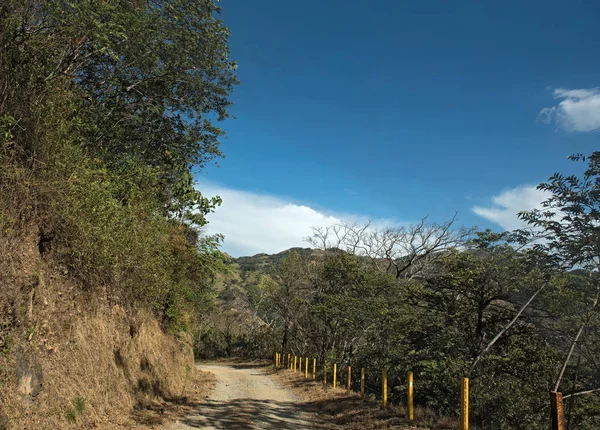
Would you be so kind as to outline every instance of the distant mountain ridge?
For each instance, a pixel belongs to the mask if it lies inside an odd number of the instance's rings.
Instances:
[[[306,257],[311,256],[321,255],[324,251],[316,249],[310,248],[294,247],[275,254],[258,253],[258,254],[251,256],[244,256],[236,258],[232,258],[231,261],[239,266],[239,270],[242,272],[257,271],[262,271],[268,268],[276,265],[288,255],[292,252],[296,252],[302,256]]]

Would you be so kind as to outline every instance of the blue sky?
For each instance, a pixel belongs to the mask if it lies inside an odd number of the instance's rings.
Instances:
[[[234,255],[281,251],[291,246],[301,246],[310,226],[348,220],[374,219],[381,223],[411,223],[427,215],[433,221],[443,221],[459,211],[460,223],[499,230],[517,227],[516,211],[535,207],[544,196],[531,188],[556,171],[567,172],[577,167],[565,158],[575,152],[588,153],[598,148],[600,120],[600,34],[600,3],[575,1],[479,2],[422,1],[418,2],[349,0],[258,1],[222,0],[222,18],[231,30],[231,57],[238,61],[241,84],[234,93],[232,113],[238,118],[224,123],[228,136],[221,145],[226,158],[197,177],[201,192],[221,194],[225,203],[210,219],[208,231],[226,234],[224,250]]]

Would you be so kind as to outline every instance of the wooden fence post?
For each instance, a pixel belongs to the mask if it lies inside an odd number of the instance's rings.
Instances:
[[[294,355],[293,372],[296,373],[297,371],[297,356]]]
[[[308,371],[309,363],[309,359],[310,358],[306,357],[305,362],[305,379],[308,379]]]
[[[338,364],[334,363],[333,368],[333,388],[335,389],[337,385],[336,383],[337,379],[337,365]]]
[[[365,393],[365,368],[361,368],[361,399],[364,399]]]
[[[550,392],[551,406],[551,430],[565,430],[564,419],[564,414],[562,393],[558,392]]]
[[[460,430],[468,430],[469,426],[469,378],[464,378],[463,376],[461,384],[461,398],[460,421]]]
[[[408,397],[408,419],[412,421],[414,418],[413,396],[413,372],[409,370],[407,379]]]
[[[302,373],[302,357],[300,357],[299,362],[299,372]]]
[[[316,358],[313,358],[313,368],[312,379],[315,380],[316,380]]]
[[[385,410],[387,407],[387,369],[383,367],[382,372],[382,406]]]
[[[323,382],[325,386],[327,382],[326,371],[327,373],[327,364],[326,360],[324,360],[323,369],[323,378],[324,376]]]
[[[275,352],[274,357],[274,366],[276,369],[277,365],[277,352]]]
[[[348,366],[348,370],[347,383],[347,395],[349,395],[351,391],[351,366]]]

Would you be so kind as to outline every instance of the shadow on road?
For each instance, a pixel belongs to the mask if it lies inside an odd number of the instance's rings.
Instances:
[[[200,368],[209,368],[212,366],[218,366],[220,367],[225,366],[230,367],[237,370],[249,369],[268,368],[272,368],[272,360],[246,360],[242,359],[230,358],[231,359],[211,360],[202,360],[196,361],[196,366]]]
[[[181,422],[193,428],[237,429],[241,430],[264,429],[268,430],[283,429],[312,429],[317,428],[313,423],[308,423],[298,404],[290,402],[282,402],[270,400],[242,399],[236,399],[229,401],[222,401],[208,400],[202,406],[198,415],[188,417]]]
[[[243,369],[255,369],[268,367],[270,365],[267,363],[261,362],[259,363],[232,363],[226,364],[229,366],[233,368],[238,370]]]

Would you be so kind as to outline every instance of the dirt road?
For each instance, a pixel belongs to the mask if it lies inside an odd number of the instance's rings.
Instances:
[[[198,412],[181,420],[173,426],[171,430],[208,429],[238,429],[242,430],[261,429],[269,430],[294,429],[313,429],[318,427],[311,423],[311,415],[305,412],[295,396],[290,392],[281,386],[259,366],[239,365],[199,365],[200,369],[214,374],[217,379],[217,384],[209,399],[199,408]]]

